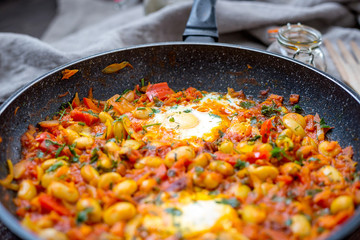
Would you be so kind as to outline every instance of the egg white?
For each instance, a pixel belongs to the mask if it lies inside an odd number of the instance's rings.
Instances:
[[[176,140],[184,140],[192,138],[203,138],[204,140],[208,140],[209,136],[215,128],[220,128],[222,121],[221,117],[210,112],[201,112],[195,109],[196,105],[189,105],[185,106],[179,105],[180,106],[168,107],[164,107],[161,109],[162,111],[154,115],[154,117],[147,122],[148,125],[155,124],[160,124],[159,129],[165,130],[167,132],[173,133],[172,138]],[[152,131],[157,131],[154,127],[147,130],[149,135],[153,135]]]
[[[201,139],[205,141],[214,141],[219,135],[220,130],[224,133],[229,125],[232,118],[236,116],[235,112],[243,110],[239,105],[242,100],[230,97],[228,94],[222,95],[215,93],[203,94],[205,95],[202,99],[195,103],[184,103],[170,107],[171,106],[165,106],[157,108],[152,117],[146,121],[145,125],[150,126],[146,130],[145,138],[148,140],[170,139],[168,140],[184,140],[192,142],[196,139]]]

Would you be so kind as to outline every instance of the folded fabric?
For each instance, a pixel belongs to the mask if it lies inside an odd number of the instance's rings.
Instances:
[[[170,41],[181,41],[182,35],[191,7],[191,2],[181,1],[169,5],[145,17],[143,4],[139,4],[122,10],[116,9],[112,1],[88,0],[59,0],[58,14],[41,40],[26,35],[9,33],[0,33],[0,103],[8,98],[17,89],[53,68],[79,58],[105,51],[140,44]],[[216,8],[217,23],[220,35],[219,41],[229,43],[271,50],[271,43],[267,34],[267,29],[284,25],[288,23],[301,23],[315,28],[322,32],[324,37],[332,41],[339,38],[347,42],[353,39],[360,44],[360,34],[357,21],[360,11],[360,3],[356,0],[310,0],[306,1],[300,0],[286,1],[267,0],[269,1],[218,1]],[[339,78],[338,74],[332,62],[328,60],[328,73]]]

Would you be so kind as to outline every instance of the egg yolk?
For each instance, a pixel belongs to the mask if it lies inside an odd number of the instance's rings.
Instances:
[[[185,113],[177,114],[179,113],[175,113],[168,116],[163,124],[164,127],[168,129],[190,129],[196,127],[200,122],[200,120],[194,115],[190,113]]]

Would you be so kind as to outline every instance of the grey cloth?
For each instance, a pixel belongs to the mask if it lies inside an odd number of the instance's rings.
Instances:
[[[26,35],[9,33],[0,33],[0,102],[5,100],[15,91],[22,86],[55,67],[76,59],[104,51],[140,44],[169,41],[181,41],[182,35],[191,7],[191,2],[183,1],[169,5],[151,14],[145,16],[143,4],[139,4],[119,10],[111,0],[58,0],[58,14],[41,40]],[[218,1],[216,8],[217,23],[220,35],[220,42],[232,43],[257,48],[272,50],[267,34],[267,29],[281,26],[290,23],[301,23],[315,28],[322,32],[324,38],[333,41],[339,38],[346,42],[353,40],[360,44],[360,32],[357,28],[360,10],[360,2],[356,0],[266,0],[261,1]],[[336,77],[340,78],[333,64],[327,57],[328,73]]]

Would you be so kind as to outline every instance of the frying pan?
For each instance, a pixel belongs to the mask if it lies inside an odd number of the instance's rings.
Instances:
[[[143,45],[125,48],[87,57],[57,68],[38,78],[19,90],[3,103],[0,109],[0,135],[2,139],[0,146],[0,178],[5,178],[7,174],[6,160],[11,159],[14,163],[18,162],[21,156],[20,136],[26,131],[28,124],[34,124],[57,112],[61,103],[71,101],[76,91],[81,96],[86,96],[90,87],[94,88],[94,95],[96,99],[107,99],[114,94],[119,93],[138,84],[142,78],[153,83],[167,81],[173,90],[180,90],[190,86],[208,91],[220,91],[225,92],[229,86],[237,90],[243,90],[246,95],[260,100],[259,90],[270,89],[271,93],[282,95],[287,99],[291,93],[300,94],[300,105],[306,114],[312,114],[319,113],[326,121],[328,125],[336,127],[327,134],[328,138],[339,142],[342,147],[352,145],[354,149],[354,160],[360,162],[360,130],[359,126],[360,112],[360,96],[346,85],[323,72],[295,60],[264,51],[226,44],[211,43],[175,42]],[[217,34],[214,12],[214,1],[196,0],[184,34],[184,40],[209,41],[216,42]],[[12,201],[16,193],[0,187],[0,219],[12,232],[22,239],[38,239],[29,232],[20,226],[15,214],[15,207]],[[355,215],[328,238],[331,239],[344,239],[352,234],[360,224],[359,207]],[[109,64],[125,61],[132,63],[134,69],[127,68],[116,74],[104,74],[100,71]],[[63,69],[79,69],[78,73],[69,79],[61,80]]]

